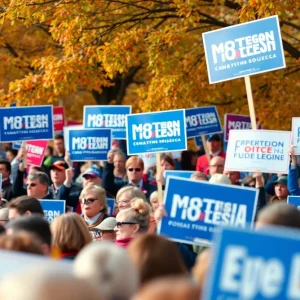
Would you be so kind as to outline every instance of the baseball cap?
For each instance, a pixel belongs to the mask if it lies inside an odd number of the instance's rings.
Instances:
[[[287,176],[282,176],[278,178],[274,183],[275,185],[279,183],[280,184],[288,186],[287,185]]]
[[[212,135],[208,135],[207,140],[208,141],[221,141],[220,135],[218,134],[210,134]]]
[[[64,170],[68,169],[68,166],[66,162],[64,161],[56,161],[55,163],[50,166],[50,170],[55,169]]]
[[[100,168],[93,166],[89,168],[82,174],[82,177],[89,176],[98,177],[102,178],[102,170],[101,172]]]
[[[116,220],[117,219],[113,217],[109,217],[105,219],[100,223],[100,224],[94,227],[95,228],[96,228],[102,231],[113,231],[117,223]]]

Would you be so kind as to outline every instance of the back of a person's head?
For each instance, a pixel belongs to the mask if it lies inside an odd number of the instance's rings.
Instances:
[[[273,225],[289,227],[296,228],[300,229],[300,211],[294,206],[290,204],[279,202],[275,202],[263,208],[260,212],[257,219],[257,225],[261,227],[263,225]]]
[[[8,220],[9,214],[9,210],[6,206],[5,208],[1,208],[0,211],[0,220],[4,222],[7,222]]]
[[[135,238],[129,245],[128,249],[128,253],[134,263],[139,271],[142,284],[151,280],[161,277],[173,275],[179,275],[186,274],[186,270],[183,262],[181,258],[179,250],[175,243],[170,241],[163,237],[157,235],[147,234],[143,235]]]
[[[74,275],[87,280],[99,288],[102,294],[108,299],[128,299],[137,291],[139,283],[138,274],[134,265],[131,261],[127,253],[124,249],[117,247],[112,243],[103,241],[104,242],[96,242],[88,245],[79,253],[74,262]]]
[[[219,184],[226,184],[230,185],[231,183],[230,179],[225,175],[224,174],[220,174],[216,173],[218,174],[213,174],[209,180],[210,183]]]
[[[103,299],[99,290],[87,281],[76,278],[68,273],[63,273],[58,270],[54,271],[33,269],[29,270],[27,269],[20,272],[9,275],[0,282],[0,299],[3,300],[64,300],[69,299],[76,300],[80,300],[84,299],[89,300],[101,300]]]
[[[40,215],[32,214],[34,215],[25,215],[20,217],[20,218],[10,221],[6,226],[7,230],[11,230],[14,232],[22,231],[26,231],[34,234],[44,243],[51,247],[51,242],[52,238],[51,235],[50,226],[48,222]]]
[[[57,248],[63,252],[68,252],[79,251],[85,246],[92,241],[92,236],[89,230],[82,217],[81,217],[76,213],[66,213],[68,214],[63,214],[55,218],[53,222],[50,227],[51,227],[52,237],[52,242],[53,246]]]
[[[29,233],[24,231],[19,231],[21,232],[17,232],[12,235],[0,235],[0,249],[11,251],[16,251],[28,253],[37,254],[43,255],[44,253],[42,247],[42,242],[35,236]]]
[[[169,277],[157,279],[150,282],[144,285],[139,291],[132,299],[135,300],[198,300],[202,298],[200,298],[201,292],[200,287],[190,279],[186,277]]]
[[[40,214],[43,216],[44,216],[44,212],[40,203],[40,201],[33,197],[29,196],[20,196],[9,202],[8,207],[10,209],[16,209],[20,215],[24,215],[27,212],[33,213]]]

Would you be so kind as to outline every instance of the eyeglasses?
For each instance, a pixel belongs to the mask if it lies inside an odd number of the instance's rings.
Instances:
[[[135,171],[136,172],[140,172],[141,170],[141,168],[128,168],[128,171],[131,172]]]
[[[210,165],[210,167],[214,167],[219,168],[224,167],[224,165]]]
[[[90,198],[86,199],[87,198],[83,198],[79,200],[81,201],[80,202],[83,204],[91,204],[95,201],[99,199]]]
[[[132,222],[117,222],[116,225],[117,228],[121,228],[121,227],[123,224],[128,225],[133,225],[138,223]]]

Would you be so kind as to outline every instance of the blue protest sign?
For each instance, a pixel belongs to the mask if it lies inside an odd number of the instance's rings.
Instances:
[[[132,155],[155,152],[154,153],[170,151],[182,151],[187,149],[186,131],[185,110],[173,110],[171,111],[166,111],[146,113],[127,115],[127,125],[126,129],[127,141],[127,154]]]
[[[209,277],[202,299],[206,300],[225,299],[242,299],[261,300],[265,299],[274,300],[284,300],[293,299],[295,300],[300,298],[299,274],[300,266],[300,240],[299,231],[274,227],[270,227],[257,231],[243,230],[231,228],[224,228],[217,236]]]
[[[68,141],[69,143],[68,148],[70,155],[71,160],[76,161],[86,161],[90,160],[94,161],[101,160],[107,160],[107,154],[111,147],[111,129],[69,129],[68,132]]]
[[[187,138],[191,138],[199,136],[222,132],[222,130],[217,110],[215,106],[208,106],[210,107],[193,108],[185,110],[186,122]]]
[[[191,176],[195,171],[186,171],[170,170],[166,170],[164,173],[165,182],[169,176],[173,176],[178,177],[189,179]]]
[[[288,196],[287,203],[294,205],[299,209],[300,209],[300,196]]]
[[[221,29],[203,33],[203,40],[209,79],[210,84],[265,72],[278,69],[285,68],[285,61],[279,23],[277,15],[271,17],[257,20],[228,27]]]
[[[18,150],[21,148],[22,144],[22,142],[17,141],[12,143],[12,148]]]
[[[126,139],[126,115],[131,114],[131,106],[118,105],[114,105],[108,106],[110,105],[101,106],[95,105],[97,106],[84,106],[84,118],[83,123],[85,128],[106,128],[112,130],[112,138],[117,140],[120,139]]]
[[[116,199],[112,198],[107,198],[106,201],[107,199],[108,214],[108,215],[113,216],[114,214],[115,205]]]
[[[167,181],[165,192],[164,201],[167,216],[162,219],[158,232],[162,235],[165,235],[173,240],[185,243],[203,245],[209,245],[212,239],[213,233],[217,231],[219,225],[224,225],[244,228],[248,225],[252,225],[255,218],[257,198],[258,193],[256,189],[227,185],[218,185],[202,181],[196,181],[170,176]]]
[[[61,200],[43,199],[44,200],[40,200],[41,205],[44,212],[44,216],[48,221],[50,223],[58,216],[65,213],[65,200]]]
[[[203,145],[202,140],[200,136],[196,137],[194,139],[197,147],[203,147]]]
[[[0,108],[0,142],[7,142],[41,140],[48,140],[53,139],[53,124],[52,115],[53,105],[48,105],[44,106],[16,107]]]

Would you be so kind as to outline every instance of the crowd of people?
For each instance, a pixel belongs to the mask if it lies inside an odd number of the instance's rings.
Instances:
[[[205,181],[217,184],[237,185],[258,190],[258,201],[256,209],[255,231],[267,225],[275,225],[300,229],[300,210],[286,202],[288,195],[300,195],[298,162],[291,146],[290,150],[291,162],[288,174],[272,174],[229,172],[224,169],[226,154],[223,150],[221,138],[217,133],[208,137],[207,142],[208,156],[199,148],[199,152],[183,151],[180,159],[173,159],[172,154],[168,153],[160,155],[160,169],[158,173],[155,166],[146,167],[142,158],[138,156],[127,157],[125,146],[122,142],[108,153],[107,162],[72,162],[64,146],[64,137],[58,134],[53,141],[53,148],[49,146],[41,167],[26,166],[26,151],[22,146],[17,152],[8,144],[3,146],[3,156],[0,162],[0,172],[2,176],[2,191],[0,203],[0,249],[34,254],[57,260],[73,263],[72,273],[67,273],[34,268],[8,275],[0,280],[0,300],[68,299],[156,299],[200,299],[201,294],[212,262],[212,247],[199,247],[172,241],[156,234],[158,224],[166,214],[162,201],[157,190],[158,182],[164,190],[166,183],[164,173],[167,170],[193,171],[190,179]],[[58,199],[66,201],[66,213],[60,215],[50,224],[44,217],[44,213],[40,199]],[[108,212],[107,198],[115,198],[115,209],[110,216]]]

